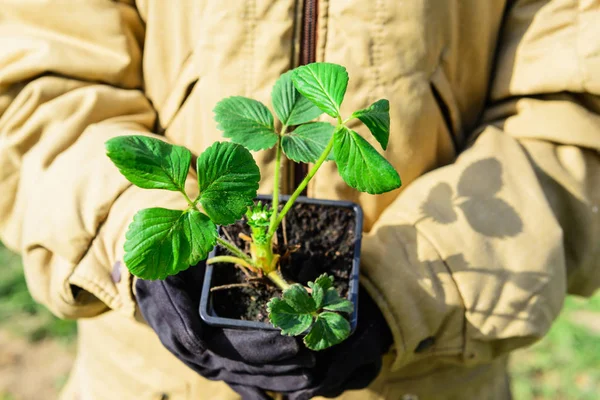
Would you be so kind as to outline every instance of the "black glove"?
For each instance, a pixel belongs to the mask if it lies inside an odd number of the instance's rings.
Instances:
[[[180,360],[204,377],[213,380],[221,380],[226,382],[246,399],[257,398],[265,398],[261,389],[279,392],[291,392],[309,387],[312,380],[308,372],[315,364],[315,357],[298,339],[281,335],[279,331],[244,330],[210,327],[199,318],[199,303],[205,268],[203,264],[188,269],[163,281],[154,281],[138,280],[136,284],[137,303],[145,319],[158,335],[163,345]]]
[[[361,287],[359,297],[358,326],[353,335],[345,341],[326,350],[314,353],[317,360],[315,366],[310,369],[309,374],[313,377],[312,383],[303,389],[291,391],[284,391],[288,400],[305,400],[316,396],[335,397],[348,390],[355,390],[367,387],[378,375],[381,369],[383,356],[389,349],[393,341],[391,332],[380,310],[365,290]],[[238,393],[242,394],[244,399],[270,399],[259,387],[245,387],[241,390],[237,389]]]

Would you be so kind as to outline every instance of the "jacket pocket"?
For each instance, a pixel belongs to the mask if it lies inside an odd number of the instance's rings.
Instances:
[[[191,52],[182,65],[179,73],[173,84],[173,88],[158,108],[159,126],[159,131],[164,132],[169,126],[189,96],[199,79],[199,76],[194,59],[194,52]]]
[[[459,110],[451,87],[446,75],[443,70],[441,65],[438,66],[430,77],[430,86],[432,95],[436,102],[441,115],[444,121],[447,132],[452,141],[456,155],[460,152],[465,140],[462,136],[462,126]]]

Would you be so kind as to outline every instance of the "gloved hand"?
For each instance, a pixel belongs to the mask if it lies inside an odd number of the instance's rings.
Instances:
[[[306,400],[316,396],[335,397],[348,390],[353,390],[365,388],[375,379],[381,370],[382,362],[382,357],[389,349],[393,341],[391,332],[381,312],[378,307],[365,290],[361,286],[359,296],[358,326],[356,330],[352,336],[340,344],[320,352],[315,352],[316,364],[307,371],[313,378],[311,383],[306,388],[290,391],[283,391],[288,400]],[[243,387],[238,393],[243,393],[244,399],[256,399],[265,400],[270,398],[259,387]]]
[[[136,294],[139,307],[145,319],[158,335],[163,345],[180,360],[205,378],[224,381],[245,398],[253,398],[253,392],[257,393],[266,390],[280,392],[291,392],[304,389],[311,384],[312,379],[308,371],[315,363],[315,356],[298,339],[281,335],[279,331],[243,330],[211,327],[201,320],[198,312],[205,267],[203,263],[162,281],[148,281],[139,279],[136,284]]]
[[[364,288],[361,287],[359,292],[358,321],[356,330],[350,338],[343,342],[324,351],[316,353],[317,360],[316,365],[309,371],[315,378],[312,384],[308,387],[288,394],[288,400],[300,400],[309,399],[315,396],[336,397],[348,390],[355,390],[367,387],[378,375],[381,369],[383,355],[387,353],[393,342],[393,336],[379,308]]]

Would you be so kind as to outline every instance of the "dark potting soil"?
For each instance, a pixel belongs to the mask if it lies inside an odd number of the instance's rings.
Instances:
[[[354,210],[314,204],[296,203],[286,216],[285,224],[281,225],[278,232],[277,253],[281,255],[281,272],[286,280],[306,285],[308,281],[312,281],[324,272],[334,277],[334,285],[342,297],[347,297],[354,253],[355,227],[356,223]],[[214,311],[221,317],[245,320],[268,322],[267,304],[270,299],[280,295],[280,291],[267,278],[253,283],[250,287],[239,287],[217,290],[212,293]],[[248,282],[243,272],[231,264],[219,263],[214,265],[212,287],[224,285]],[[236,245],[247,250],[249,246],[239,237],[239,233],[250,235],[249,228],[245,225],[245,221],[239,221],[235,224],[224,228]],[[228,253],[220,247],[217,253],[222,255]],[[284,225],[286,234],[284,239],[283,230]]]

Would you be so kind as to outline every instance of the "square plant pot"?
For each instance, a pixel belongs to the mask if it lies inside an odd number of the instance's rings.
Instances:
[[[323,273],[327,273],[334,276],[334,285],[338,291],[354,304],[354,311],[349,317],[352,333],[356,327],[358,315],[359,272],[363,217],[362,209],[358,204],[345,201],[325,200],[299,197],[286,216],[286,225],[282,224],[278,230],[278,243],[286,243],[287,255],[282,257],[281,271],[286,279],[304,284]],[[268,320],[266,309],[266,301],[282,294],[274,288],[253,289],[236,287],[212,292],[212,287],[242,282],[242,272],[231,264],[216,263],[207,265],[200,303],[200,317],[209,325],[228,328],[278,330]],[[239,245],[243,244],[237,234],[241,232],[249,236],[245,223],[238,223],[226,228],[230,232],[229,237]],[[228,253],[218,246],[209,254],[209,258]],[[259,195],[257,200],[271,204],[271,196]],[[280,207],[288,200],[289,196],[280,196]],[[223,227],[219,227],[219,233],[224,236]],[[282,234],[285,227],[286,235]]]

